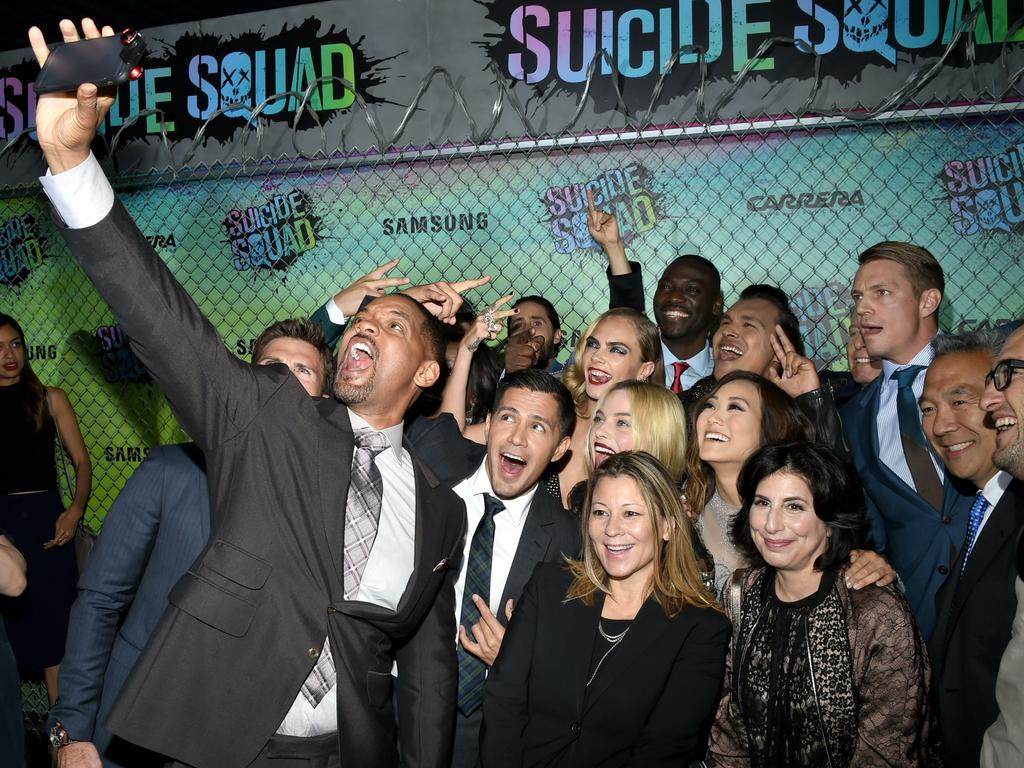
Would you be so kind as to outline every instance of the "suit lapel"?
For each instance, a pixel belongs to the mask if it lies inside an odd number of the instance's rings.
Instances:
[[[586,685],[590,672],[591,661],[597,639],[597,627],[605,599],[605,594],[599,591],[595,594],[594,605],[588,606],[578,599],[564,603],[566,610],[560,612],[564,625],[561,632],[554,636],[558,637],[560,648],[551,650],[564,658],[565,677],[567,690],[579,691],[576,703],[576,712],[582,713],[585,700],[588,695]]]
[[[553,523],[547,503],[549,498],[538,488],[532,500],[523,529],[497,609],[497,618],[503,625],[507,625],[504,607],[510,598],[518,599],[537,564],[545,560],[552,539],[548,530]]]
[[[601,669],[587,693],[586,709],[589,710],[604,693],[624,676],[628,677],[635,666],[636,660],[644,657],[650,647],[658,641],[670,625],[670,621],[666,616],[660,605],[653,599],[648,599],[644,603],[619,646],[609,653],[601,665]]]
[[[951,626],[976,586],[987,571],[997,559],[997,553],[1005,546],[1014,544],[1013,533],[1024,521],[1024,499],[1021,495],[1021,485],[1015,480],[1007,489],[986,522],[971,552],[968,562],[970,567],[965,569],[957,585],[953,600]],[[960,569],[964,553],[960,552],[954,567]]]
[[[325,399],[315,404],[320,415],[317,450],[319,494],[321,500],[324,532],[337,578],[330,582],[341,588],[343,584],[344,534],[345,518],[343,512],[347,498],[354,447],[354,440],[347,409],[344,405],[332,399]],[[340,444],[343,448],[340,452],[328,450],[327,446],[335,446]],[[343,595],[333,594],[332,600],[341,600]]]

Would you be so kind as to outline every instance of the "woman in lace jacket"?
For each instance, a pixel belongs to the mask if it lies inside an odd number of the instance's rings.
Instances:
[[[759,449],[742,468],[738,483],[743,504],[734,526],[734,541],[754,567],[733,572],[724,592],[734,628],[722,698],[711,737],[711,752],[716,766],[761,768],[771,766],[857,767],[892,766],[909,767],[939,765],[929,708],[930,670],[925,646],[905,599],[893,586],[848,590],[844,580],[850,551],[861,543],[866,530],[861,487],[852,469],[826,448],[805,442],[770,445]]]

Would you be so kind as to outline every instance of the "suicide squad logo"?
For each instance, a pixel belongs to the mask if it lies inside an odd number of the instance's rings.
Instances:
[[[547,212],[550,231],[556,252],[564,254],[590,250],[600,251],[600,245],[590,236],[587,223],[588,209],[588,191],[593,192],[595,207],[615,214],[622,239],[627,243],[637,235],[653,229],[662,215],[659,196],[653,191],[653,174],[641,165],[637,163],[631,165],[606,171],[596,178],[555,185],[548,188],[543,197],[543,202]]]
[[[150,376],[130,347],[129,338],[118,325],[99,326],[94,333],[99,346],[100,361],[106,381],[110,383],[126,382],[142,384],[148,384],[152,381]]]
[[[30,212],[22,215],[8,218],[0,226],[0,285],[18,286],[24,283],[35,269],[43,264],[47,240],[42,234],[37,219]]]
[[[965,237],[981,232],[1024,233],[1024,142],[1009,148],[999,155],[947,162],[939,176],[946,194],[954,230]]]
[[[292,267],[303,254],[316,247],[321,238],[322,220],[314,214],[311,197],[303,191],[293,191],[286,194],[277,194],[267,199],[265,203],[242,210],[234,209],[229,211],[223,222],[232,253],[232,266],[238,271],[259,270],[274,270],[285,271]]]

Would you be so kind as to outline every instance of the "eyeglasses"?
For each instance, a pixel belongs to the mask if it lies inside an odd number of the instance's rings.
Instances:
[[[997,391],[1004,391],[1011,384],[1015,370],[1024,370],[1024,360],[1016,359],[1004,359],[997,363],[985,379],[986,385],[992,383]]]

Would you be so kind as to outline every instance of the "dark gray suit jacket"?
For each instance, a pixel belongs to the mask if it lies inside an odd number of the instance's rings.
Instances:
[[[65,654],[60,669],[60,698],[50,713],[47,728],[59,719],[74,740],[92,740],[107,766],[127,765],[135,768],[144,757],[132,753],[127,745],[115,743],[103,723],[125,681],[166,608],[168,592],[200,554],[209,537],[209,495],[202,454],[194,444],[155,447],[125,485],[106,516],[102,532],[78,584],[78,597],[72,609]]]
[[[397,687],[402,762],[408,766],[443,766],[449,759],[456,687],[453,580],[460,559],[465,523],[464,504],[414,458],[417,511],[413,571],[396,610],[345,599],[342,571],[344,515],[354,441],[346,407],[334,400],[311,399],[284,365],[250,366],[231,355],[208,320],[163,264],[119,202],[105,219],[90,228],[62,231],[72,250],[132,341],[133,349],[163,390],[180,421],[206,454],[211,500],[211,539],[198,560],[170,592],[169,605],[107,719],[110,730],[128,740],[198,768],[228,768],[250,764],[279,726],[329,635],[337,670],[339,751],[348,764],[374,768],[398,765],[390,669],[396,658],[403,673]]]
[[[936,596],[937,625],[929,646],[942,726],[946,767],[978,766],[983,734],[999,714],[995,691],[1000,662],[1011,636],[1011,629],[1017,610],[1015,587],[1017,575],[1017,543],[1024,528],[1024,482],[1013,480],[991,513],[976,541],[965,569],[962,573],[962,551],[952,566],[952,573]]]

